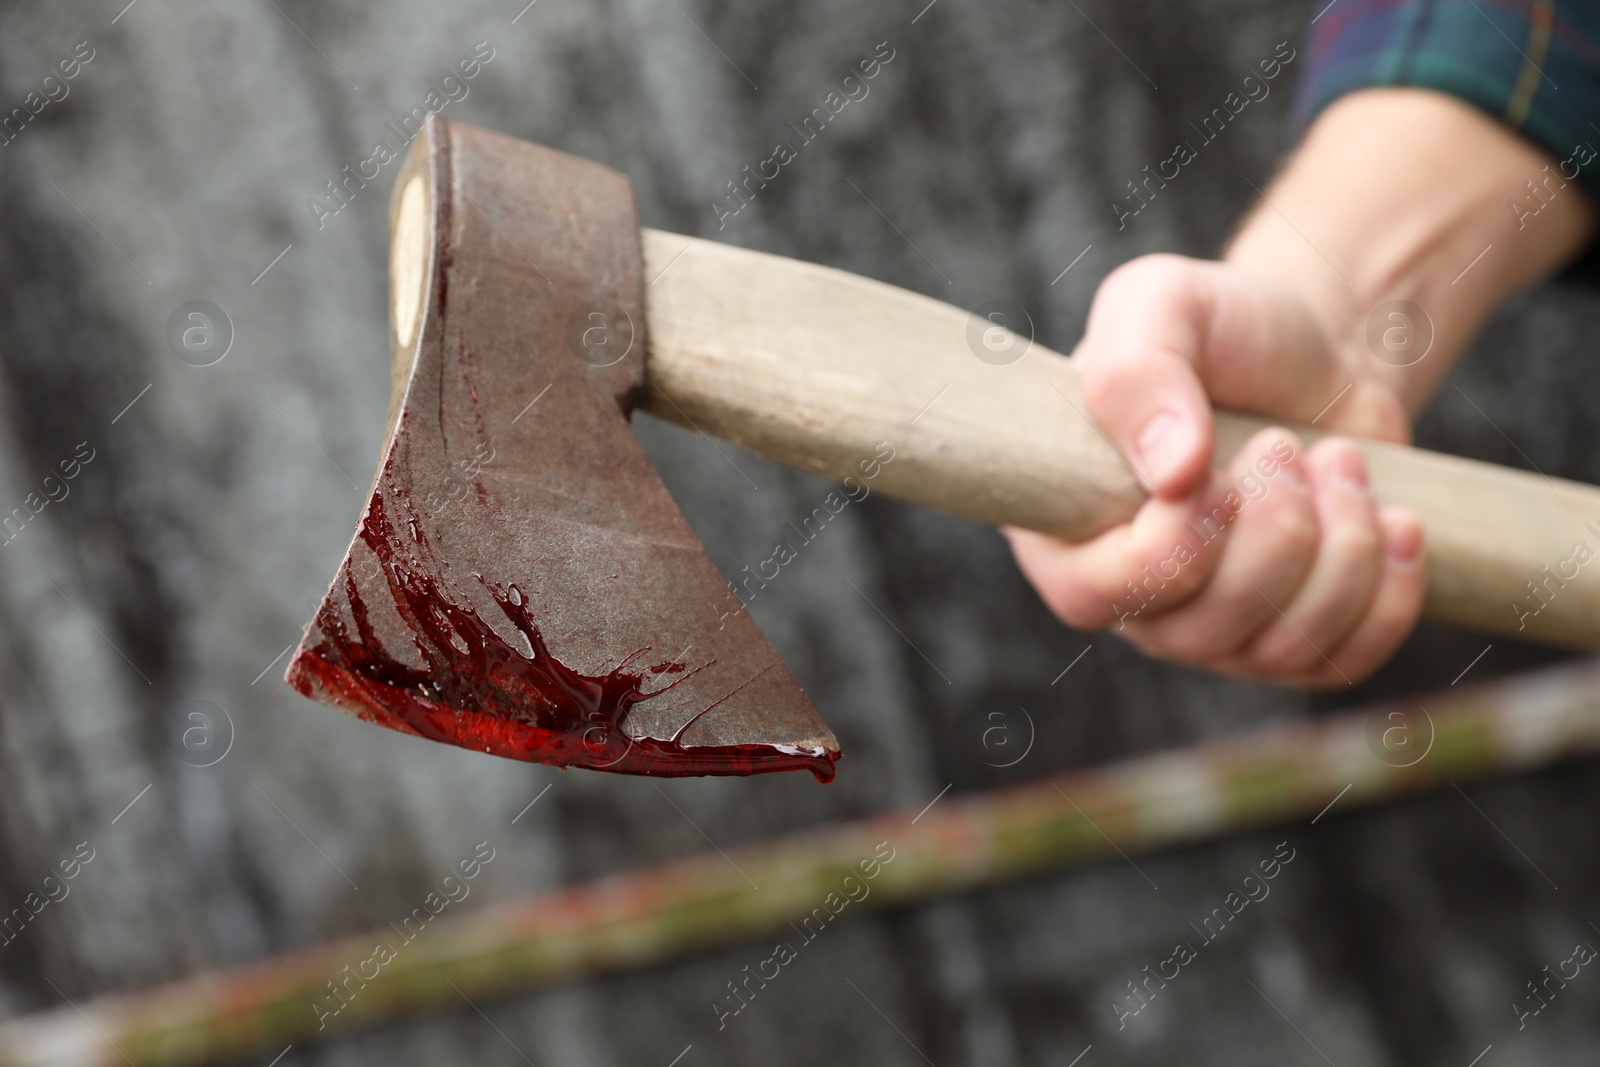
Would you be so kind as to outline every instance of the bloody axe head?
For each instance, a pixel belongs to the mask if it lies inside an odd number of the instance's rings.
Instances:
[[[391,339],[394,355],[389,428],[373,486],[351,545],[288,670],[287,680],[304,695],[398,730],[520,760],[652,775],[742,774],[801,768],[831,780],[838,744],[707,556],[630,430],[628,415],[644,388],[645,324],[638,229],[630,184],[606,168],[524,142],[435,118],[418,137],[399,176],[391,209]]]

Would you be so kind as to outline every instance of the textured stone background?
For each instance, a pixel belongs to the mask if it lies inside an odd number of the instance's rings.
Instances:
[[[633,177],[645,223],[835,265],[968,306],[1002,297],[1030,308],[1044,344],[1070,350],[1099,277],[1147,250],[1212,253],[1276,163],[1291,77],[1250,108],[1127,229],[1117,233],[1109,201],[1280,41],[1300,42],[1309,10],[1303,3],[951,0],[886,4],[591,0],[499,0],[451,4],[137,1],[68,0],[0,9],[0,91],[9,109],[82,39],[97,50],[63,102],[51,105],[0,154],[0,510],[9,510],[84,439],[97,457],[0,557],[0,901],[9,909],[84,838],[99,852],[71,890],[0,954],[0,1015],[87,998],[378,925],[412,908],[446,868],[486,837],[500,854],[473,891],[494,900],[704,850],[703,838],[648,782],[499,762],[359,724],[279,688],[282,660],[344,550],[387,410],[385,176],[320,231],[305,203],[482,39],[496,57],[447,114],[603,161]],[[708,1004],[751,957],[752,945],[486,1005],[494,1024],[538,1065],[665,1064],[692,1042],[684,1067],[718,1063],[1029,1064],[1148,1064],[1465,1064],[1492,1042],[1485,1065],[1590,1063],[1600,1032],[1600,979],[1585,975],[1520,1035],[1509,1004],[1527,979],[1593,932],[1600,773],[1582,764],[1467,791],[1561,890],[1557,891],[1453,790],[1393,807],[1141,858],[1145,875],[1117,862],[838,926],[720,1035]],[[1030,595],[992,530],[874,498],[848,510],[753,608],[849,752],[831,788],[802,777],[668,782],[666,793],[720,845],[1034,776],[1447,683],[1489,642],[1475,635],[1424,629],[1376,681],[1329,701],[1147,663],[1114,638],[1066,631]],[[1455,380],[1546,471],[1600,482],[1593,346],[1600,299],[1570,281],[1527,295],[1496,320]],[[702,440],[642,418],[639,431],[716,560],[731,569],[764,556],[784,522],[811,510],[828,485],[735,452],[754,493]],[[283,1064],[521,1063],[482,1017],[464,1009],[289,1053]],[[1110,1003],[1286,835],[1300,852],[1273,890],[1122,1033]],[[897,52],[870,90],[721,235],[709,205],[723,186],[885,39]],[[194,297],[223,305],[238,331],[226,360],[195,369],[166,350],[167,315]],[[1424,444],[1515,465],[1525,460],[1452,389],[1422,424]],[[186,699],[219,703],[237,727],[229,756],[206,770],[179,761]],[[1021,706],[1039,727],[1032,754],[1004,772],[982,740],[989,713]],[[1497,640],[1472,677],[1524,669],[1553,657]],[[866,590],[938,668],[937,674],[845,581]],[[513,827],[509,820],[548,783],[551,793]],[[1094,648],[1057,686],[1049,683],[1091,640]]]

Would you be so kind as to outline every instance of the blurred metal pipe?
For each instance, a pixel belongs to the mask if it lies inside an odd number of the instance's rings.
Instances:
[[[338,1004],[329,986],[381,943],[397,943],[393,930],[352,936],[239,967],[0,1024],[0,1067],[165,1067],[266,1052],[414,1013],[607,971],[638,967],[714,946],[780,934],[844,895],[847,876],[868,888],[863,899],[839,908],[840,915],[916,901],[1104,858],[1116,847],[1129,854],[1317,816],[1336,800],[1338,812],[1450,783],[1513,773],[1600,751],[1600,662],[1587,660],[1506,679],[1062,775],[1015,787],[944,798],[927,809],[901,811],[805,832],[730,852],[737,870],[721,854],[699,857],[438,919],[416,942],[403,944],[375,978],[351,989],[342,1010],[321,1020],[314,1004]],[[869,879],[862,868],[884,841],[894,854]]]

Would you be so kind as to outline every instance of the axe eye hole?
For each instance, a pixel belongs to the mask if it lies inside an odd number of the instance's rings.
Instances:
[[[418,174],[412,176],[402,192],[391,241],[390,264],[390,283],[393,326],[399,348],[409,348],[415,338],[423,300],[424,274],[427,251],[428,214],[422,176]]]

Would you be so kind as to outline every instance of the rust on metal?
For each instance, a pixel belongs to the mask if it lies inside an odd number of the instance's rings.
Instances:
[[[372,490],[344,561],[288,669],[287,680],[301,693],[397,730],[517,759],[638,774],[744,774],[801,768],[831,780],[838,744],[748,614],[714,606],[737,603],[653,468],[628,423],[643,388],[645,347],[641,251],[631,186],[615,171],[538,146],[435,118],[415,143],[399,177],[391,210],[394,373],[389,429]]]

